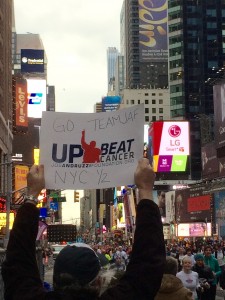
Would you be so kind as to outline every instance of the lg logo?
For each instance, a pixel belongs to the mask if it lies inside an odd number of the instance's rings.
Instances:
[[[169,127],[168,132],[170,136],[176,138],[174,137],[178,137],[181,133],[181,128],[177,125],[173,125]]]

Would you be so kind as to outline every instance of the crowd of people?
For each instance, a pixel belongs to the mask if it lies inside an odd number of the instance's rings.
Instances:
[[[148,160],[144,158],[139,161],[134,177],[136,185],[139,191],[139,201],[137,205],[136,226],[132,247],[127,244],[91,244],[77,243],[65,246],[59,253],[56,258],[53,271],[53,289],[49,292],[41,279],[36,259],[35,246],[38,229],[39,213],[36,198],[44,186],[44,166],[33,166],[27,176],[28,190],[28,195],[18,212],[11,231],[6,253],[6,258],[2,265],[2,275],[4,282],[5,300],[54,300],[97,299],[101,300],[120,299],[161,300],[165,299],[210,300],[215,300],[217,288],[225,289],[225,263],[224,259],[225,243],[217,241],[208,240],[203,242],[195,242],[185,241],[169,243],[165,243],[163,235],[163,229],[159,207],[152,200],[152,194],[155,176]],[[45,248],[43,254],[43,262],[48,265],[49,253]],[[106,265],[113,265],[114,273],[107,273],[109,279],[106,285],[107,272],[110,268],[104,268],[106,260]]]
[[[225,241],[214,241],[210,239],[206,241],[190,242],[183,241],[179,243],[170,243],[166,245],[166,253],[167,257],[171,257],[177,261],[177,271],[176,275],[182,282],[184,287],[188,288],[192,293],[192,299],[211,300],[215,300],[216,296],[217,287],[223,291],[225,288]]]

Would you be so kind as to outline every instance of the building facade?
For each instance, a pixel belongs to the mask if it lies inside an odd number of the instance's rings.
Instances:
[[[171,117],[174,119],[185,119],[190,121],[191,137],[191,175],[193,179],[201,179],[201,157],[200,148],[201,142],[208,141],[213,139],[213,127],[209,124],[213,122],[214,109],[213,106],[213,82],[223,74],[223,70],[225,59],[225,35],[224,31],[225,21],[225,2],[221,0],[198,1],[168,0],[168,7],[169,49],[169,79],[171,106]],[[201,131],[201,127],[207,129]]]
[[[155,0],[148,3],[140,3],[143,1],[133,0],[125,0],[121,13],[124,13],[124,17],[121,16],[121,32],[124,32],[123,42],[125,65],[126,88],[168,88],[168,56],[167,33],[167,6],[164,1],[159,1]],[[147,15],[152,16],[147,19]],[[155,26],[156,22],[160,26]]]
[[[12,49],[11,42],[12,38],[13,16],[13,0],[7,1],[1,1],[0,4],[0,166],[1,164],[0,173],[0,190],[2,195],[5,195],[6,191],[11,187],[6,188],[9,182],[7,179],[7,167],[8,165],[4,164],[9,161],[8,155],[12,150],[12,120],[13,116],[12,103],[12,56],[11,58]]]

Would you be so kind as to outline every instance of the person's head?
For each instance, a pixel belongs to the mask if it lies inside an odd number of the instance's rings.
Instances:
[[[64,291],[67,293],[72,294],[81,290],[84,292],[84,290],[88,291],[92,290],[93,293],[98,294],[100,290],[99,279],[99,272],[101,268],[100,262],[98,257],[93,249],[87,245],[82,243],[77,243],[71,246],[67,246],[61,250],[57,257],[54,265],[53,280],[54,289],[60,291]]]
[[[196,262],[196,265],[200,267],[203,267],[204,265],[204,256],[201,254],[199,253],[195,255],[194,258]]]
[[[176,276],[178,269],[178,263],[177,259],[176,259],[171,256],[167,256],[166,258],[166,262],[164,268],[164,274],[170,274]]]
[[[185,256],[182,260],[182,264],[183,270],[187,271],[191,270],[192,266],[192,261],[190,257],[189,256]]]
[[[192,252],[191,248],[187,248],[186,250],[186,254],[189,256],[193,255],[192,254]]]
[[[96,143],[95,141],[91,141],[90,144],[90,145],[93,149],[94,147],[95,149]]]
[[[206,257],[210,257],[212,253],[212,247],[210,245],[206,245],[208,246],[205,246],[204,251],[204,253]]]

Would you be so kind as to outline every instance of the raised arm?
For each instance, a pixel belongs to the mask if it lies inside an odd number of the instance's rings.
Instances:
[[[140,299],[153,300],[160,286],[163,274],[166,255],[163,234],[163,230],[160,213],[157,205],[152,200],[152,192],[154,183],[155,175],[152,168],[149,164],[149,160],[144,158],[139,161],[135,174],[135,182],[139,190],[139,196],[140,200],[137,206],[136,225],[133,248],[130,261],[127,267],[125,274],[119,282],[116,288],[109,289],[102,295],[102,299]]]
[[[36,198],[44,186],[44,166],[33,166],[27,176],[28,189],[27,196],[29,196],[29,200],[19,209],[11,232],[6,254],[6,259],[2,267],[2,273],[5,289],[5,300],[19,300],[23,299],[30,300],[43,299],[45,293],[42,285],[36,260],[36,247],[35,243],[38,231],[39,211],[36,207],[35,196]]]

